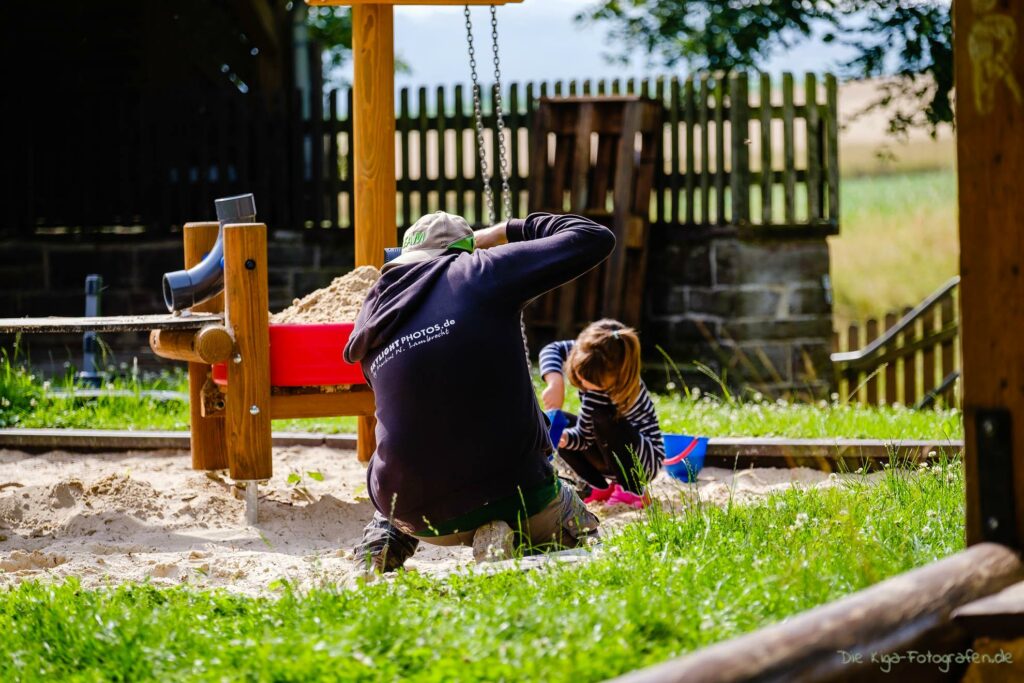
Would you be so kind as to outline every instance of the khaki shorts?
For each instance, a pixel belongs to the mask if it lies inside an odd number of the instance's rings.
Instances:
[[[564,548],[573,548],[581,545],[589,538],[596,538],[599,522],[597,517],[590,512],[574,490],[568,486],[561,486],[558,495],[543,509],[526,520],[522,529],[512,529],[517,535],[517,545],[531,549],[548,550],[553,546]],[[417,539],[430,544],[443,546],[472,545],[474,530],[439,536],[416,536]]]

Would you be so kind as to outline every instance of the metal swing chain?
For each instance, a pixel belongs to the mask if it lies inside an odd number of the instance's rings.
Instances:
[[[491,175],[487,164],[481,96],[482,92],[478,78],[470,8],[467,4],[464,9],[474,108],[474,113],[480,171],[483,184],[485,210],[488,224],[493,224],[497,221],[491,182]],[[500,61],[499,52],[499,39],[497,29],[496,7],[491,5],[492,46],[495,80],[493,98],[496,117],[496,131],[498,146],[498,168],[502,189],[502,209],[506,218],[512,217],[512,204],[507,157],[505,147],[504,120],[502,109]]]
[[[464,10],[474,106],[475,124],[479,154],[480,170],[484,188],[484,201],[487,218],[487,225],[492,225],[496,222],[493,192],[490,186],[491,177],[489,173],[486,157],[480,85],[478,81],[470,6],[466,5]],[[498,168],[501,181],[502,208],[505,218],[512,218],[512,198],[509,183],[509,175],[505,144],[503,108],[501,93],[501,76],[497,25],[496,6],[491,5],[492,46],[495,82],[493,92],[494,109],[496,117],[496,130],[498,146]],[[524,314],[521,312],[520,323],[526,363],[528,371],[533,372],[528,344]]]
[[[509,182],[509,172],[505,144],[505,127],[503,111],[499,49],[499,40],[497,24],[496,6],[490,6],[492,34],[492,45],[494,69],[494,105],[499,155],[499,171],[502,187],[502,204],[504,216],[508,218],[512,218],[512,200]]]

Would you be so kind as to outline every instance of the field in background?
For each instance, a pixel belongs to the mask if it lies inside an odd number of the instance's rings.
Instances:
[[[914,305],[952,276],[958,273],[958,243],[956,210],[955,139],[949,126],[938,129],[935,139],[925,130],[916,130],[904,141],[887,135],[889,113],[880,110],[856,117],[873,99],[876,86],[873,82],[844,83],[839,92],[841,181],[840,188],[840,235],[830,240],[837,329],[851,321],[880,316],[888,311]]]

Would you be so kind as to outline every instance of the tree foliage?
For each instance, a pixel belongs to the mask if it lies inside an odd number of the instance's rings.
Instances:
[[[611,37],[623,47],[618,57],[624,61],[636,49],[644,50],[650,62],[672,67],[683,63],[693,69],[730,70],[760,67],[778,48],[785,48],[819,33],[826,42],[838,42],[854,48],[855,56],[840,67],[850,77],[890,76],[873,106],[891,107],[890,130],[904,134],[911,126],[928,126],[933,132],[939,123],[953,121],[950,93],[953,86],[951,9],[948,0],[601,0],[578,16],[581,21],[609,24]]]

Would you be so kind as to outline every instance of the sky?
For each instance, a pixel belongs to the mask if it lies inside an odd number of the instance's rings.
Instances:
[[[573,19],[579,11],[593,4],[595,0],[525,0],[521,3],[498,7],[500,52],[503,78],[505,82],[593,78],[623,78],[653,75],[641,58],[628,65],[609,63],[604,56],[619,46],[609,43],[604,24],[580,24]],[[397,6],[395,10],[395,51],[412,69],[412,73],[396,75],[396,86],[466,83],[470,81],[463,6]],[[785,70],[822,72],[833,69],[844,56],[844,49],[812,39],[790,49],[776,53],[766,66],[766,71],[775,74]],[[482,81],[492,80],[490,22],[489,7],[477,7],[472,10],[478,66]],[[345,79],[351,79],[350,65]]]

